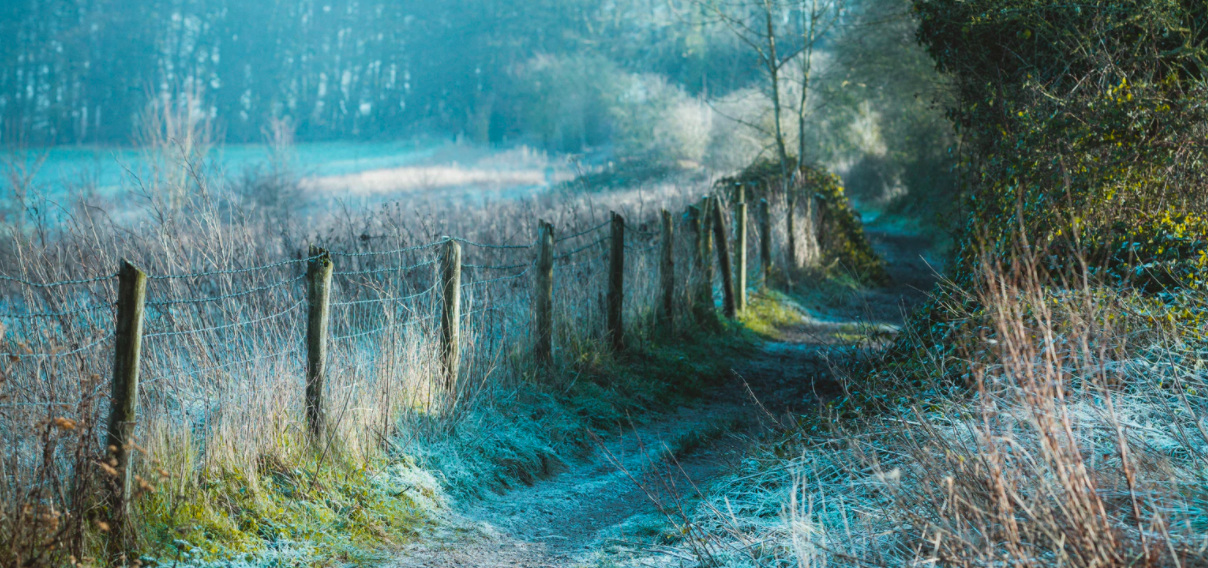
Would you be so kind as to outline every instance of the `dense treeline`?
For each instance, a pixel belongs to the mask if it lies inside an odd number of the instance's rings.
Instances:
[[[270,0],[258,3],[224,0],[16,0],[0,4],[0,38],[0,71],[0,143],[127,143],[136,137],[139,118],[152,100],[191,95],[203,102],[194,112],[207,115],[223,128],[228,141],[259,140],[268,120],[288,116],[302,139],[401,136],[429,130],[460,134],[485,143],[523,134],[533,126],[528,113],[534,97],[555,96],[548,84],[524,80],[539,54],[581,54],[617,62],[634,71],[659,73],[694,93],[741,84],[754,72],[742,49],[709,27],[702,5],[651,0],[606,1],[421,0]],[[589,125],[576,142],[599,143],[608,133]],[[555,146],[558,131],[535,133]],[[608,66],[589,56],[583,64]]]

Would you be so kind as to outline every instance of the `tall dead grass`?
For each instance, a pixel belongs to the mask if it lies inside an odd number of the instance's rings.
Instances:
[[[962,347],[930,345],[933,382],[921,383],[914,379],[861,389],[880,401],[878,412],[818,419],[789,434],[769,454],[747,461],[743,472],[713,488],[691,521],[715,564],[762,566],[1095,566],[1205,566],[1208,537],[1204,476],[1208,447],[1203,294],[1185,290],[1154,297],[1098,284],[1087,278],[1059,281],[1044,272],[1039,259],[1023,255],[1009,267],[991,261],[974,290],[948,290],[959,317],[949,324],[961,330]],[[944,380],[958,368],[957,381]]]
[[[592,196],[565,195],[479,207],[437,200],[386,204],[367,210],[346,208],[304,218],[254,199],[206,166],[200,136],[171,134],[196,123],[167,111],[156,116],[174,124],[158,128],[163,171],[130,180],[147,207],[140,212],[109,212],[83,205],[66,209],[60,223],[14,220],[0,286],[0,437],[0,565],[57,565],[94,558],[108,536],[99,488],[109,479],[100,460],[112,357],[116,266],[128,258],[149,274],[139,419],[134,438],[142,518],[172,521],[217,494],[209,490],[223,479],[236,479],[254,493],[262,476],[325,460],[363,469],[407,439],[455,435],[460,421],[475,420],[477,409],[503,404],[518,390],[558,380],[562,373],[541,373],[531,360],[531,272],[538,219],[550,220],[558,229],[556,276],[556,368],[612,356],[602,347],[606,228],[596,229],[612,209],[628,217],[625,316],[630,341],[643,342],[657,332],[655,313],[658,277],[657,214],[662,207],[678,213],[705,188],[669,184]],[[310,444],[304,423],[305,254],[308,244],[333,251],[336,267],[328,374],[324,399],[331,428],[327,439]],[[446,236],[463,239],[463,375],[450,389],[439,379],[435,247]],[[677,222],[680,281],[691,279],[688,232]],[[679,313],[689,313],[682,284]]]

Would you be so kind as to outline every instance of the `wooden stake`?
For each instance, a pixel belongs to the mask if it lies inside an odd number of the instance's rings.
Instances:
[[[554,235],[553,225],[540,220],[537,243],[538,249],[535,298],[536,336],[535,357],[539,365],[547,366],[552,364],[553,306]]]
[[[310,260],[307,271],[308,293],[306,398],[306,414],[308,429],[312,442],[321,442],[326,429],[326,416],[323,399],[330,314],[330,293],[334,264],[327,251],[311,246],[309,252]]]
[[[760,254],[762,281],[762,285],[765,289],[769,284],[769,280],[773,264],[771,252],[771,223],[769,202],[765,199],[761,199],[759,203],[759,218]]]
[[[723,212],[718,197],[713,197],[712,204],[714,238],[716,242],[718,263],[722,274],[722,281],[724,313],[727,318],[735,318],[737,314],[737,309],[734,291],[733,277]]]
[[[129,261],[123,260],[118,275],[119,281],[111,407],[108,419],[107,448],[109,465],[117,471],[109,497],[111,538],[109,552],[114,557],[123,554],[126,547],[132,543],[128,520],[133,477],[131,463],[132,437],[137,421],[141,348],[147,276]]]
[[[713,297],[713,227],[714,221],[713,208],[714,200],[707,196],[702,199],[701,208],[701,239],[700,246],[703,258],[701,299],[711,313],[715,308]]]
[[[674,231],[671,213],[664,209],[661,213],[662,226],[661,237],[661,248],[660,277],[662,297],[661,308],[661,320],[669,329],[674,327],[674,303],[675,281],[674,256]]]
[[[460,357],[460,323],[461,319],[460,308],[462,253],[461,245],[454,240],[446,238],[440,260],[440,268],[443,305],[441,323],[441,360],[447,392],[451,394],[455,393],[458,380]]]
[[[701,208],[695,205],[689,205],[685,215],[688,227],[692,235],[692,261],[694,269],[689,285],[689,299],[693,315],[699,321],[703,321],[703,317],[707,310],[712,310],[712,305],[706,306],[705,297],[708,293],[708,284],[704,281],[705,265],[711,259],[703,254],[703,222]]]
[[[609,339],[613,349],[619,351],[624,349],[623,324],[622,318],[624,293],[624,248],[625,222],[622,216],[612,211],[611,232],[611,247],[607,296],[607,330]]]
[[[790,188],[787,200],[786,220],[787,240],[787,261],[790,271],[795,270],[800,268],[795,221],[797,204],[797,199],[793,189]]]
[[[736,308],[738,312],[746,311],[747,299],[747,205],[744,201],[736,204],[735,241],[735,278]]]

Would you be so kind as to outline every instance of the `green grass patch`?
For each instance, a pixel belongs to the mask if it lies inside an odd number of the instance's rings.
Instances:
[[[170,479],[161,485],[161,490],[140,502],[145,565],[193,565],[250,563],[283,566],[351,565],[376,565],[386,558],[388,548],[415,539],[423,528],[434,525],[434,513],[444,507],[443,490],[431,474],[419,468],[413,460],[378,461],[363,467],[321,459],[317,452],[302,464],[288,465],[281,462],[263,463],[259,479],[247,479],[233,473],[206,474],[176,495],[172,494]]]
[[[780,329],[801,323],[805,315],[803,310],[789,297],[777,291],[769,290],[750,294],[746,311],[739,315],[739,322],[752,332],[763,338],[775,340],[780,338]]]

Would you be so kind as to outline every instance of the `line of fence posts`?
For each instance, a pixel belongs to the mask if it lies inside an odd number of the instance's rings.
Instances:
[[[118,275],[119,283],[112,398],[107,435],[108,462],[118,473],[108,502],[112,531],[111,542],[121,542],[125,538],[132,476],[130,458],[138,401],[138,388],[147,275],[129,262],[124,260]],[[712,311],[713,251],[716,242],[717,262],[721,272],[725,317],[733,318],[746,304],[746,194],[740,189],[736,196],[736,260],[731,266],[724,211],[718,196],[705,196],[699,204],[689,205],[685,216],[692,239],[692,259],[695,270],[688,289],[690,302],[698,316]],[[334,263],[328,251],[311,246],[307,265],[306,412],[308,432],[313,441],[321,438],[328,427],[322,398],[327,366],[330,301]],[[462,249],[457,240],[445,237],[440,253],[438,273],[441,293],[440,364],[446,388],[454,388],[459,377]],[[535,286],[535,360],[546,366],[553,361],[553,287],[555,228],[543,219],[538,226]],[[606,310],[606,332],[611,347],[618,351],[624,348],[623,318],[625,254],[625,219],[612,211],[610,223],[610,242]],[[661,210],[660,319],[670,325],[674,323],[675,267],[674,256],[674,229],[671,213]],[[765,287],[772,268],[770,214],[766,198],[759,205],[761,271]],[[788,214],[790,259],[794,242],[792,205],[795,200],[790,196]]]

